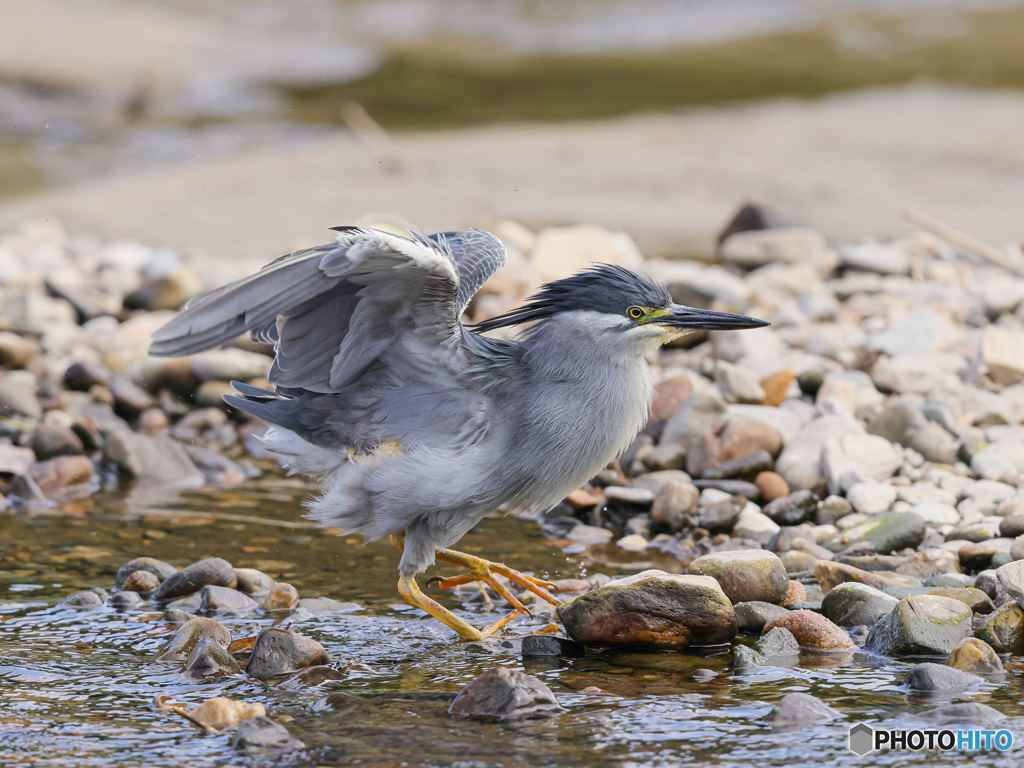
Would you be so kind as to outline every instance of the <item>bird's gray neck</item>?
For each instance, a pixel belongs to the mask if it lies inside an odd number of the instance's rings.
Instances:
[[[646,421],[653,393],[652,374],[642,354],[647,346],[607,326],[619,320],[604,314],[572,311],[546,320],[524,339],[522,387],[516,408],[518,470],[529,478],[528,507],[550,508],[568,493],[585,483],[627,447]]]

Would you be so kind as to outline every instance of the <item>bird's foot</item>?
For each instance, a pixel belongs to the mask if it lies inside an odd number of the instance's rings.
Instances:
[[[423,610],[460,634],[466,640],[481,640],[498,631],[521,613],[518,609],[513,610],[510,614],[482,629],[478,629],[469,624],[446,608],[424,594],[419,588],[413,576],[402,576],[399,582],[398,589],[403,598],[410,604]]]
[[[442,590],[473,582],[485,584],[506,600],[518,613],[531,614],[517,597],[513,595],[506,585],[496,579],[494,575],[500,575],[556,606],[561,605],[560,601],[551,594],[552,585],[547,581],[523,574],[501,563],[497,563],[450,549],[440,549],[436,556],[436,560],[463,566],[468,569],[468,573],[446,578],[432,577],[428,580],[428,584],[436,583]]]

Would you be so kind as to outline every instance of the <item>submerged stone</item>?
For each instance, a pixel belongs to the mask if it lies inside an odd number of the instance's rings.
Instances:
[[[196,679],[216,678],[232,674],[239,674],[241,670],[238,664],[225,647],[213,638],[208,637],[201,640],[186,660],[184,674],[188,677]]]
[[[291,673],[304,668],[331,663],[330,656],[318,642],[288,630],[267,627],[258,634],[246,670],[247,674],[254,677],[265,677]]]
[[[196,617],[181,625],[165,646],[159,651],[154,660],[161,662],[184,662],[203,640],[210,639],[225,648],[231,643],[231,634],[225,626],[213,619],[202,617]]]
[[[942,664],[932,663],[921,663],[912,668],[908,674],[907,681],[908,689],[913,692],[944,692],[962,689],[981,682],[981,678],[976,675]]]
[[[760,654],[768,658],[780,656],[794,656],[799,655],[800,647],[795,636],[787,628],[776,626],[759,638],[755,645]]]
[[[464,688],[452,703],[449,712],[456,716],[507,719],[544,717],[564,711],[557,701],[552,691],[540,679],[503,667],[497,667],[480,675]]]
[[[810,694],[797,692],[786,694],[764,719],[776,727],[794,728],[815,722],[832,720],[842,717],[842,715]]]
[[[915,719],[935,726],[957,724],[984,724],[1003,720],[1006,716],[989,706],[979,703],[956,703],[942,706],[925,712],[911,715]]]
[[[553,656],[573,658],[582,658],[585,654],[585,647],[569,639],[550,635],[528,635],[522,639],[522,655],[527,656]]]
[[[947,666],[976,675],[991,675],[1003,673],[1004,669],[1000,660],[994,649],[984,641],[975,637],[969,637],[960,642],[950,654],[946,662]]]
[[[654,570],[648,570],[627,578],[617,580],[583,595],[557,609],[558,616],[572,639],[585,645],[630,646],[677,650],[692,645],[713,645],[732,641],[736,633],[736,620],[731,602],[713,578],[699,575],[676,575]]]
[[[305,748],[304,743],[293,737],[283,725],[263,715],[249,718],[241,722],[236,729],[234,739],[232,743],[235,748],[247,751],[273,751],[282,752],[299,750]]]

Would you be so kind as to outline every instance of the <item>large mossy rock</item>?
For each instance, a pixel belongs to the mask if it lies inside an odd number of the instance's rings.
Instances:
[[[864,543],[870,544],[876,553],[884,554],[909,548],[916,548],[925,536],[925,521],[919,516],[910,512],[873,515],[867,520],[849,528],[825,542],[824,547],[836,553],[851,546]]]
[[[656,570],[648,570],[630,577],[611,582],[558,607],[558,615],[571,639],[586,645],[613,646],[629,646],[676,650],[692,645],[713,645],[730,642],[735,638],[737,627],[732,604],[715,579],[707,576],[670,574]]]
[[[912,595],[901,600],[889,615],[878,621],[868,636],[867,648],[888,656],[922,656],[939,655],[947,657],[961,641],[972,635],[972,611],[966,604],[951,598],[933,595]]]
[[[784,565],[779,557],[773,553],[762,549],[729,550],[707,554],[693,560],[687,568],[689,574],[709,576],[715,579],[732,603],[757,601],[781,605],[789,587],[789,579]]]

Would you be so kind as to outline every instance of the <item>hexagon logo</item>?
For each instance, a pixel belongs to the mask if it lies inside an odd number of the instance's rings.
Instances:
[[[850,728],[849,735],[849,749],[856,754],[860,756],[864,756],[873,750],[873,730],[870,726],[860,723]]]

